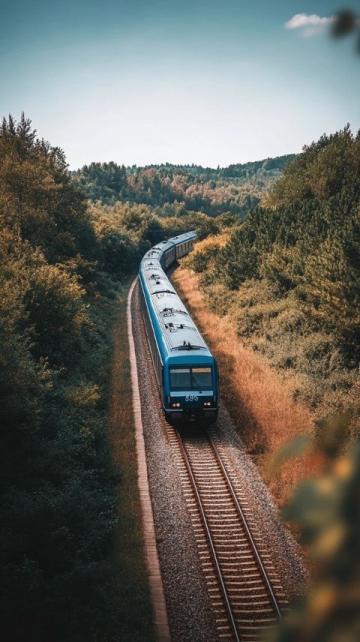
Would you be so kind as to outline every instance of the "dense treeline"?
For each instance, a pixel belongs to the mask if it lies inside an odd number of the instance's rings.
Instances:
[[[356,386],[360,354],[359,350],[360,256],[360,134],[354,136],[348,126],[342,131],[322,138],[305,149],[303,153],[287,166],[282,177],[276,182],[263,202],[263,207],[255,208],[224,246],[217,251],[216,241],[208,243],[191,258],[191,266],[202,273],[210,305],[223,313],[231,315],[243,340],[268,357],[273,365],[284,370],[293,369],[300,377],[301,384],[298,391],[313,405],[323,404],[322,410],[357,404]]]
[[[214,216],[228,212],[243,216],[259,203],[262,196],[294,156],[289,155],[277,158],[243,164],[231,165],[226,168],[213,169],[196,166],[175,166],[170,164],[140,168],[126,168],[115,163],[91,163],[74,173],[74,181],[81,186],[84,193],[93,201],[99,200],[110,205],[119,200],[145,204],[157,208],[165,209],[175,205],[178,210],[199,211]]]
[[[226,214],[213,218],[198,212],[190,212],[177,216],[158,216],[150,206],[117,201],[114,205],[103,205],[99,202],[89,205],[88,212],[98,240],[101,246],[103,264],[105,269],[120,277],[127,270],[135,270],[142,256],[149,247],[159,241],[195,228],[200,238],[211,234],[215,234],[228,226],[233,227],[237,220],[234,216]]]
[[[116,516],[113,488],[117,476],[111,465],[104,429],[106,411],[104,361],[110,356],[106,339],[107,328],[91,295],[98,289],[96,266],[101,259],[101,252],[82,195],[71,183],[62,151],[37,138],[24,116],[17,125],[11,117],[3,121],[0,131],[0,330],[1,341],[0,370],[1,413],[0,456],[1,477],[0,540],[1,627],[3,640],[69,640],[96,639],[100,628],[104,640],[113,638],[114,613],[111,558],[112,534]]]
[[[1,475],[0,544],[1,631],[5,642],[42,641],[115,641],[121,637],[113,540],[121,508],[116,505],[115,489],[123,473],[114,468],[107,437],[108,392],[111,360],[111,328],[116,312],[116,296],[119,282],[134,271],[143,253],[161,238],[196,227],[202,236],[235,222],[231,214],[213,219],[201,213],[190,214],[170,208],[168,216],[159,216],[147,205],[119,202],[111,206],[98,203],[89,205],[68,171],[63,151],[38,138],[25,117],[17,124],[11,116],[0,127],[0,391],[1,398],[0,463]],[[132,631],[126,630],[126,639],[138,639]]]

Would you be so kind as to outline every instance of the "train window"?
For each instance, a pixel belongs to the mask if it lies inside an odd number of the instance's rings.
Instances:
[[[197,390],[207,390],[212,388],[212,371],[210,367],[199,367],[197,368],[170,368],[170,383],[171,389],[182,390],[190,389]]]
[[[212,387],[212,383],[211,368],[207,367],[201,367],[197,368],[192,368],[192,389],[209,389]]]
[[[187,389],[191,388],[191,383],[190,368],[170,368],[170,384],[172,389]]]

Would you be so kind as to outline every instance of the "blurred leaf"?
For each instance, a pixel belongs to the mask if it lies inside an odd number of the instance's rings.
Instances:
[[[317,427],[316,438],[317,445],[329,458],[333,458],[337,456],[344,445],[349,434],[349,426],[351,418],[351,414],[349,411],[344,413],[327,417],[316,422]]]
[[[335,17],[335,20],[332,27],[332,35],[337,38],[345,36],[349,34],[354,31],[358,23],[356,14],[351,10],[344,9],[344,10],[339,11]]]
[[[292,458],[301,456],[306,450],[310,448],[313,442],[312,436],[307,435],[303,434],[296,437],[288,442],[280,449],[276,453],[269,463],[268,468],[268,473],[273,474],[288,460]]]

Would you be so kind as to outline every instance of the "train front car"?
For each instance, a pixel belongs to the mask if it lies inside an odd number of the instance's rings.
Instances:
[[[161,243],[150,250],[142,260],[139,273],[143,304],[143,309],[150,349],[161,396],[163,408],[167,419],[174,422],[200,420],[210,423],[216,421],[218,409],[218,375],[216,362],[188,312],[162,268],[167,269],[179,258],[189,252],[196,237],[195,233],[190,232]]]
[[[202,420],[208,423],[213,423],[217,419],[218,398],[217,369],[215,359],[211,356],[206,356],[202,354],[193,354],[188,357],[182,352],[181,356],[169,358],[164,369],[164,393],[165,399],[164,410],[168,419],[175,422],[179,420],[186,421]],[[199,351],[194,349],[194,353]]]

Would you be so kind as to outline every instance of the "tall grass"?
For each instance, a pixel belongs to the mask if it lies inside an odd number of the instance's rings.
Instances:
[[[282,505],[299,480],[310,473],[316,463],[309,457],[299,457],[284,465],[279,471],[270,473],[270,463],[273,457],[285,443],[303,433],[312,433],[312,417],[310,411],[302,404],[294,400],[293,391],[297,384],[295,377],[283,377],[276,373],[265,361],[262,357],[242,345],[234,326],[227,316],[220,317],[208,309],[198,286],[198,276],[186,268],[179,268],[171,275],[175,286],[192,313],[212,351],[218,360],[220,373],[221,397],[226,405],[249,452],[253,457],[270,486],[278,502]]]

